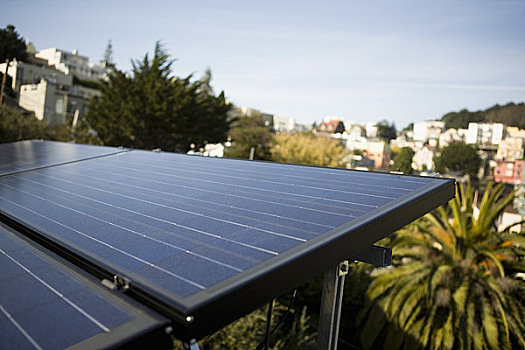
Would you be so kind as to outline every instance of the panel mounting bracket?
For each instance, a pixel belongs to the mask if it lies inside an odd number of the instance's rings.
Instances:
[[[379,267],[384,267],[392,265],[392,249],[375,245],[372,245],[363,251],[352,256],[351,260],[356,261],[367,263]]]

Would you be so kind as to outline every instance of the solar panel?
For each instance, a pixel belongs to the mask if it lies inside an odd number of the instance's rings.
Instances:
[[[304,282],[338,262],[355,254],[399,228],[450,199],[454,194],[454,180],[273,163],[211,158],[141,151],[129,151],[112,155],[0,177],[0,212],[4,217],[21,223],[32,232],[60,245],[111,274],[119,275],[130,281],[132,293],[143,301],[148,300],[176,322],[177,337],[184,339],[197,338],[213,331],[276,296]]]
[[[82,145],[49,141],[35,140],[28,140],[12,143],[8,143],[0,144],[0,176],[8,174],[61,164],[121,152],[123,150],[116,148]]]
[[[99,284],[83,276],[50,254],[42,251],[21,238],[12,230],[0,224],[0,314],[0,348],[5,349],[62,349],[67,347],[92,348],[113,347],[117,345],[129,344],[144,336],[144,333],[162,333],[167,321],[161,317],[131,304],[103,289]],[[162,343],[162,337],[158,337],[155,341]],[[165,340],[169,346],[169,338]]]

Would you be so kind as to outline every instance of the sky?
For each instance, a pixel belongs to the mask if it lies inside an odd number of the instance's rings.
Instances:
[[[329,116],[360,122],[384,120],[393,121],[399,129],[414,121],[438,119],[446,113],[463,109],[480,110],[499,104],[525,102],[525,0],[429,1],[305,1],[197,1],[27,1],[4,2],[0,15],[0,27],[13,24],[22,36],[33,43],[37,50],[53,47],[68,51],[77,50],[95,63],[102,59],[108,40],[112,41],[114,62],[119,70],[130,71],[132,59],[140,59],[154,50],[155,42],[160,40],[175,62],[172,67],[174,76],[184,77],[191,74],[198,79],[209,66],[213,76],[212,85],[216,92],[224,91],[229,100],[238,106],[250,107],[282,117],[293,117],[298,123],[309,124]]]

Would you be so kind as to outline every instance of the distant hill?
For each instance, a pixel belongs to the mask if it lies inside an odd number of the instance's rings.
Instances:
[[[456,129],[461,128],[467,128],[470,121],[471,122],[499,122],[504,124],[507,126],[513,126],[518,127],[521,129],[525,129],[525,103],[521,103],[517,104],[513,103],[509,103],[503,106],[496,105],[485,110],[472,112],[465,109],[458,112],[451,112],[444,115],[441,120],[445,122],[445,129],[454,128]]]

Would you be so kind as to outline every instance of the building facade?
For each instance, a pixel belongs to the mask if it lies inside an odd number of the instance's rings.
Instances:
[[[504,125],[500,123],[469,123],[467,136],[466,143],[471,144],[483,145],[488,146],[498,146],[503,138],[504,129]]]
[[[111,70],[105,63],[99,64],[90,63],[88,57],[79,55],[77,50],[73,50],[73,52],[69,52],[57,49],[58,48],[49,48],[38,51],[35,55],[38,58],[45,59],[49,65],[64,73],[69,75],[71,74],[76,76],[80,79],[93,80],[107,80]]]
[[[441,134],[444,128],[444,122],[440,121],[423,121],[414,123],[413,132],[413,140],[416,141],[428,142],[432,146],[437,146],[440,134]]]
[[[524,183],[524,178],[525,160],[519,160],[517,161],[498,161],[496,166],[494,169],[494,182],[501,182],[515,185]]]
[[[52,125],[57,125],[67,123],[71,123],[75,112],[78,110],[80,116],[86,115],[88,109],[89,99],[85,98],[62,86],[55,83],[42,78],[37,84],[25,84],[20,87],[19,100],[19,106],[27,110],[34,112],[37,119],[44,121]]]

